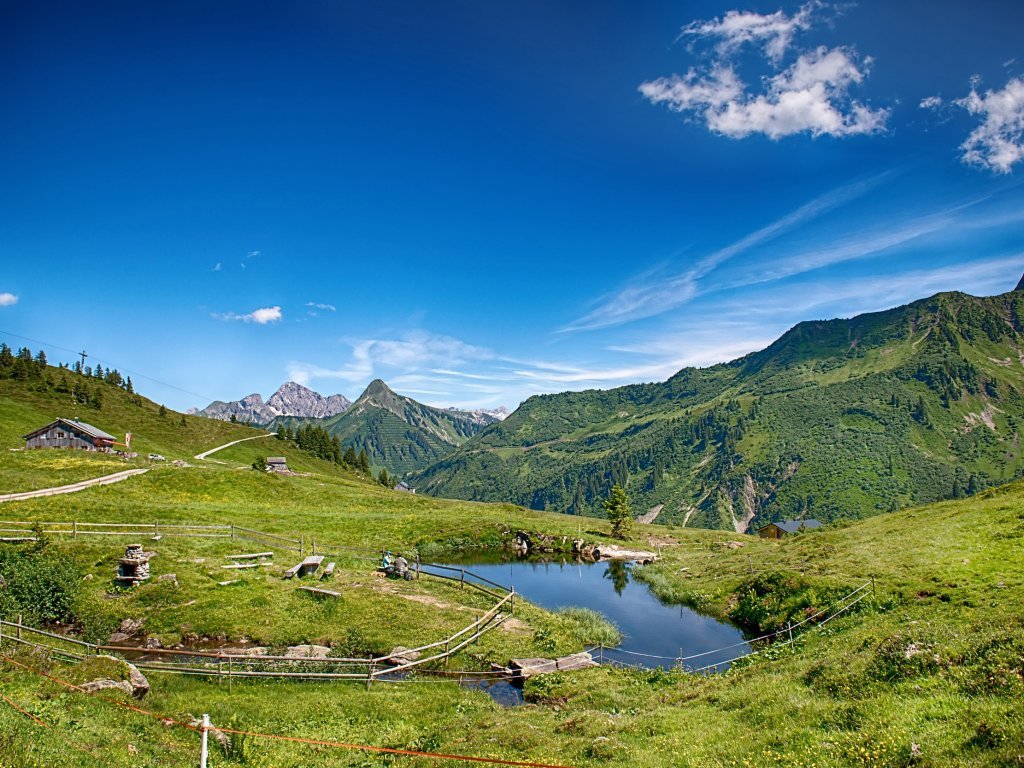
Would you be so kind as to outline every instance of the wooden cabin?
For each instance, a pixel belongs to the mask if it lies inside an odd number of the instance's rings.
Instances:
[[[412,487],[403,481],[401,481],[394,486],[394,490],[409,493],[416,494],[416,489]]]
[[[106,452],[111,452],[116,438],[94,426],[76,419],[72,420],[59,418],[49,424],[22,437],[26,440],[26,449],[49,448],[73,449]]]
[[[818,528],[822,526],[821,522],[814,519],[778,521],[769,524],[759,529],[758,534],[761,538],[776,539],[780,539],[788,535]]]
[[[268,457],[266,460],[267,467],[269,471],[284,473],[289,471],[285,457]]]

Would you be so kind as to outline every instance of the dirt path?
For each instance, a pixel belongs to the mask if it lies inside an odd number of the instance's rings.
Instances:
[[[95,486],[106,485],[122,481],[132,476],[149,472],[145,467],[141,469],[132,469],[68,485],[35,490],[26,492],[5,494],[0,495],[0,502],[23,500],[76,492]]]
[[[223,445],[219,446],[197,455],[193,458],[201,460],[206,459],[209,455],[237,444],[245,441],[276,436],[272,433],[265,434],[233,441]]]

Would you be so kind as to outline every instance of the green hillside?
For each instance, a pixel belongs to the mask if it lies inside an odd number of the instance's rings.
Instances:
[[[357,454],[364,449],[373,467],[385,468],[393,475],[401,475],[428,466],[447,454],[482,430],[489,418],[463,412],[430,407],[394,392],[380,379],[372,382],[350,408],[338,415],[320,420],[313,420],[290,417],[278,417],[268,427],[276,430],[280,425],[295,430],[305,423],[320,424],[332,435],[338,437],[343,448],[352,447]]]
[[[949,292],[891,310],[846,319],[800,323],[766,349],[727,364],[682,370],[666,382],[529,398],[515,413],[412,478],[424,491],[441,496],[481,500],[505,500],[539,509],[596,515],[614,482],[626,486],[637,513],[661,506],[658,522],[747,531],[774,519],[812,517],[826,521],[855,518],[940,499],[961,497],[1020,476],[1023,464],[1019,426],[1024,418],[1024,293],[1012,292],[987,299]]]

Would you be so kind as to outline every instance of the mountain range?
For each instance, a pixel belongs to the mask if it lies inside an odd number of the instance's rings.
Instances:
[[[380,379],[372,381],[361,396],[343,412],[314,422],[339,438],[343,447],[351,447],[357,452],[365,450],[372,465],[386,468],[391,474],[402,474],[429,466],[458,447],[486,427],[500,421],[499,415],[485,410],[463,411],[428,406],[394,392]],[[273,429],[280,427],[295,429],[312,420],[291,416],[279,416],[267,425]]]
[[[215,401],[201,410],[191,408],[187,413],[228,421],[233,415],[237,421],[249,422],[260,426],[270,424],[276,417],[289,416],[318,419],[336,415],[348,409],[352,404],[344,395],[336,394],[326,397],[306,387],[294,382],[286,382],[265,402],[259,393],[250,394],[240,400],[227,402]]]
[[[485,501],[508,501],[540,509],[598,516],[613,483],[625,486],[635,511],[656,522],[747,531],[779,518],[849,519],[945,498],[960,497],[1022,475],[1024,460],[1020,432],[1024,419],[1024,292],[1017,290],[998,296],[981,298],[955,292],[939,294],[901,307],[851,318],[799,323],[764,350],[709,368],[685,368],[664,382],[531,397],[503,422],[493,424],[410,479],[423,491],[440,496]]]

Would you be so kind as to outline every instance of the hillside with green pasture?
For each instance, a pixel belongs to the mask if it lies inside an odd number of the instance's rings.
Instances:
[[[752,530],[772,520],[812,517],[825,521],[854,519],[936,500],[963,497],[1019,477],[1024,466],[1020,430],[1024,412],[1024,293],[1015,291],[990,298],[948,292],[887,311],[845,319],[800,323],[767,348],[724,365],[684,369],[665,382],[532,397],[505,421],[494,425],[430,467],[413,475],[412,482],[433,495],[478,500],[503,500],[539,509],[599,516],[612,484],[626,486],[635,512],[658,511],[657,522],[740,531]]]

